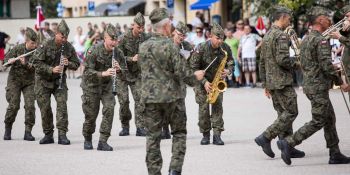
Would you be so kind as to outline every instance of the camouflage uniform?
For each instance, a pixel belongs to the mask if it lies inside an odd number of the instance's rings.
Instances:
[[[141,101],[145,104],[144,117],[144,125],[147,131],[146,162],[148,170],[148,174],[153,175],[160,175],[162,166],[162,158],[160,150],[161,132],[162,126],[166,116],[170,116],[169,119],[173,134],[172,157],[169,169],[172,171],[181,172],[186,148],[186,117],[179,112],[185,112],[185,108],[177,109],[179,113],[173,114],[177,111],[175,109],[183,93],[180,87],[180,82],[183,81],[183,77],[193,78],[192,73],[186,66],[186,61],[180,57],[178,49],[173,42],[173,41],[165,36],[156,33],[141,45],[139,51],[139,62],[142,74],[141,75]],[[159,8],[152,11],[150,15],[150,19],[153,24],[157,23],[163,19],[168,18],[168,15],[165,8]],[[182,107],[185,105],[181,105],[178,107]]]
[[[263,39],[261,50],[259,69],[260,71],[260,77],[262,81],[264,87],[269,91],[271,95],[274,108],[277,112],[278,116],[274,123],[265,130],[263,135],[269,140],[273,139],[277,136],[283,138],[293,133],[292,124],[298,114],[297,101],[297,96],[295,91],[292,86],[293,82],[292,72],[296,65],[295,61],[291,60],[289,56],[289,39],[288,35],[283,32],[280,28],[276,26],[272,26],[271,30],[267,33]]]
[[[7,81],[6,94],[6,99],[9,104],[5,116],[5,128],[13,129],[11,128],[16,118],[20,105],[21,97],[21,93],[23,93],[24,100],[25,116],[25,131],[30,132],[32,131],[32,128],[35,123],[35,110],[34,79],[34,68],[31,64],[32,59],[32,54],[25,57],[25,64],[22,64],[19,60],[11,65],[11,69],[9,73]],[[9,61],[10,58],[15,58],[23,54],[27,53],[31,51],[26,49],[26,44],[24,43],[16,46],[7,53],[5,57],[5,63]],[[37,40],[36,34],[31,28],[27,28],[25,36],[30,40],[35,41]]]
[[[112,92],[112,77],[102,77],[102,72],[112,67],[112,62],[113,52],[108,52],[102,43],[91,48],[88,52],[87,58],[85,64],[85,69],[83,75],[81,86],[83,90],[82,100],[83,102],[82,106],[85,117],[85,121],[83,125],[83,133],[84,137],[90,137],[95,132],[96,124],[96,120],[99,112],[100,106],[100,101],[103,104],[102,113],[103,116],[100,128],[100,136],[99,140],[106,143],[111,134],[111,132],[114,114],[115,100],[114,96]],[[117,48],[115,48],[114,58],[119,62],[123,59],[123,55],[122,51]]]
[[[341,85],[342,81],[333,67],[330,59],[331,57],[331,50],[329,42],[317,31],[313,30],[303,41],[301,45],[301,63],[303,70],[304,79],[303,90],[307,97],[311,101],[312,111],[312,120],[299,129],[292,135],[286,138],[289,145],[293,147],[299,144],[303,141],[322,128],[324,128],[324,133],[327,145],[327,148],[330,148],[331,152],[339,152],[338,144],[339,140],[337,134],[335,122],[336,120],[333,107],[329,98],[329,90],[332,85],[332,80],[337,85]]]
[[[129,108],[129,93],[128,86],[129,86],[135,102],[135,106],[134,110],[135,114],[135,123],[137,128],[143,128],[142,113],[143,108],[140,103],[140,96],[139,92],[140,88],[140,69],[137,62],[132,61],[132,59],[138,52],[140,44],[144,42],[148,37],[145,33],[141,33],[139,37],[133,36],[132,29],[130,29],[120,38],[122,38],[120,42],[118,47],[121,49],[125,56],[125,60],[122,60],[126,65],[127,70],[117,76],[117,92],[118,100],[120,105],[119,114],[121,123],[123,128],[129,128],[129,121],[131,120],[132,116],[131,112]],[[135,17],[134,22],[143,27],[145,22],[141,13],[138,13]]]
[[[44,133],[48,136],[52,136],[54,131],[53,118],[53,114],[51,109],[50,100],[52,94],[55,98],[57,103],[56,122],[56,126],[58,130],[59,135],[64,135],[68,130],[68,125],[67,100],[68,96],[67,92],[68,90],[66,82],[66,76],[65,72],[67,69],[76,70],[79,66],[79,61],[73,46],[68,42],[65,43],[61,46],[57,46],[54,39],[50,39],[45,41],[37,50],[34,55],[35,79],[35,93],[38,105],[40,109],[41,113],[42,121],[42,125]],[[54,74],[52,71],[53,67],[60,65],[60,61],[61,53],[69,60],[69,65],[64,67],[64,72],[62,78],[62,89],[58,89],[59,85],[60,74]],[[58,31],[67,37],[69,33],[69,29],[63,19],[58,27]]]
[[[198,125],[200,129],[200,132],[204,134],[209,133],[212,128],[213,128],[214,135],[220,135],[223,130],[224,132],[223,108],[222,106],[223,96],[221,92],[216,101],[212,106],[212,113],[210,117],[209,112],[209,104],[207,101],[207,93],[204,86],[207,81],[212,82],[223,57],[224,59],[224,54],[221,50],[221,48],[226,51],[228,56],[227,61],[225,68],[229,70],[233,70],[233,59],[230,47],[225,43],[223,42],[220,48],[212,48],[210,40],[203,43],[199,44],[190,59],[190,67],[195,70],[203,70],[216,58],[217,58],[215,62],[210,66],[206,72],[205,77],[199,85],[195,86],[194,90],[196,95],[196,101],[199,106],[199,120]]]

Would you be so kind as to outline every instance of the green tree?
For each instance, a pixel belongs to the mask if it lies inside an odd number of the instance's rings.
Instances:
[[[59,0],[30,0],[30,10],[31,18],[36,18],[36,7],[39,3],[42,7],[42,8],[45,18],[56,18],[57,16],[57,10],[56,12],[57,4],[61,1]]]

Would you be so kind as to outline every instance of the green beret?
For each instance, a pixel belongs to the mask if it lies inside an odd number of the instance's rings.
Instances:
[[[25,36],[26,38],[31,40],[32,41],[36,42],[38,38],[38,36],[36,32],[32,29],[28,27],[27,27],[25,32]]]
[[[157,8],[153,10],[150,14],[149,18],[152,24],[155,24],[166,18],[169,18],[169,13],[168,15],[167,9],[163,8]]]
[[[57,31],[63,35],[63,36],[68,37],[70,30],[64,19],[62,19],[57,28]]]
[[[307,16],[308,14],[309,18],[312,17],[317,17],[322,15],[326,16],[330,16],[329,14],[331,13],[326,9],[323,7],[317,6],[313,6],[315,7],[311,7],[307,12]]]
[[[224,38],[224,31],[223,29],[218,23],[214,22],[212,24],[211,33],[216,36],[222,39]]]
[[[185,35],[188,31],[189,30],[185,23],[184,24],[181,20],[180,23],[179,21],[175,28],[179,33],[180,31],[180,33]]]
[[[349,12],[350,12],[350,5],[348,5],[344,6],[341,10],[342,14],[344,15]]]
[[[139,12],[138,12],[134,18],[134,22],[138,25],[140,26],[144,26],[145,24],[145,19],[143,15]]]
[[[118,39],[118,34],[116,33],[118,33],[116,29],[112,24],[108,24],[106,27],[105,33],[106,32],[112,39],[116,40],[114,39]]]

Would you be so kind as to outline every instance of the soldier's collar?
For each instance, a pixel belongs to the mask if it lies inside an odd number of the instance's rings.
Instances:
[[[321,32],[320,32],[316,30],[311,30],[311,33],[319,35],[321,35]]]
[[[282,28],[276,25],[272,25],[272,29],[273,28],[277,29],[282,30]]]

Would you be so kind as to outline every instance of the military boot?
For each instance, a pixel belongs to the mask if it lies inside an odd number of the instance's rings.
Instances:
[[[171,137],[170,133],[169,128],[163,128],[161,135],[161,139],[171,139]]]
[[[144,128],[137,128],[136,132],[136,136],[146,136],[146,132]]]
[[[63,135],[59,135],[58,138],[58,144],[66,145],[70,145],[70,141],[66,136],[66,134],[61,134]]]
[[[6,127],[5,132],[3,139],[6,140],[11,140],[11,129],[9,128],[7,128]]]
[[[282,139],[283,140],[278,140],[277,143],[278,147],[281,151],[281,157],[284,162],[288,165],[291,165],[292,161],[291,163],[291,157],[290,152],[291,148],[286,140]]]
[[[255,140],[256,144],[262,147],[263,152],[268,156],[272,158],[276,157],[275,156],[275,155],[271,148],[271,141],[268,139],[262,134],[255,138]]]
[[[54,143],[54,139],[52,134],[47,134],[49,135],[45,135],[44,138],[41,139],[39,143],[42,144],[49,144]]]
[[[85,140],[84,143],[84,149],[87,150],[92,150],[93,149],[92,140],[92,136],[84,136]]]
[[[98,145],[97,150],[104,151],[113,151],[113,148],[105,142],[101,141],[99,141]]]
[[[202,145],[206,145],[210,144],[210,132],[205,132],[204,134],[203,132],[203,137],[200,143]]]
[[[214,134],[213,137],[213,144],[216,145],[224,145],[224,143],[221,138],[220,134]]]
[[[299,150],[295,148],[291,147],[290,154],[291,158],[301,158],[305,157],[305,152]]]
[[[35,137],[33,137],[30,131],[25,131],[24,138],[24,140],[30,141],[34,141],[35,139]]]
[[[121,131],[119,132],[119,136],[126,136],[130,135],[129,132],[129,128],[127,128],[123,127]]]
[[[330,158],[328,163],[331,164],[349,164],[350,162],[350,158],[346,156],[339,152],[340,153],[334,153],[330,155]]]
[[[181,172],[179,172],[174,170],[170,170],[169,173],[169,175],[181,175]]]

